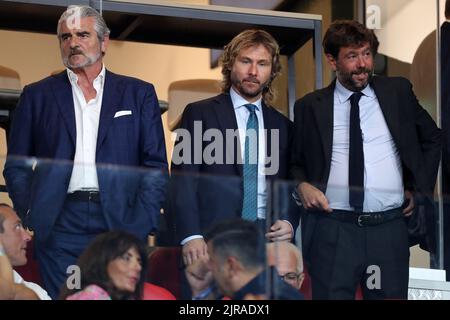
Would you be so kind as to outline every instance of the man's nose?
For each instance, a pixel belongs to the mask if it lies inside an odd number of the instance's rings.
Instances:
[[[72,36],[70,39],[70,47],[73,48],[77,47],[79,46],[78,42],[78,38],[76,36]]]
[[[23,240],[27,242],[31,241],[32,237],[32,236],[29,230],[27,229],[22,229],[22,236]]]
[[[255,75],[256,77],[257,73],[257,65],[256,63],[252,63],[251,65],[250,63],[249,70],[249,74],[251,75]]]
[[[360,67],[361,68],[366,66],[366,61],[364,56],[363,55],[359,55],[358,57],[357,64],[358,62],[358,67]]]

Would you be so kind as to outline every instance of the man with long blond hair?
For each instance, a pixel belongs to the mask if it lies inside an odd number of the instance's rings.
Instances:
[[[288,158],[290,153],[291,129],[291,122],[269,104],[274,94],[272,83],[280,72],[279,47],[275,39],[264,30],[244,30],[226,45],[221,59],[223,79],[222,93],[214,97],[189,104],[184,111],[176,142],[172,161],[173,179],[176,197],[174,204],[177,240],[182,246],[184,264],[189,265],[199,258],[207,257],[207,247],[202,235],[207,227],[224,219],[240,217],[254,222],[263,227],[267,238],[272,241],[291,240],[298,222],[298,217],[295,212],[286,211],[279,219],[274,217],[267,207],[271,180],[287,178]],[[214,134],[213,139],[205,137]],[[195,149],[199,145],[203,147]]]

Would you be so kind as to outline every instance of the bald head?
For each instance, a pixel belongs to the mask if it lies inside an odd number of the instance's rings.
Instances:
[[[279,241],[277,242],[272,242],[267,244],[267,265],[275,267],[279,275],[282,276],[285,281],[298,289],[300,288],[303,281],[303,261],[301,253],[299,249],[293,244],[289,242],[285,241]]]
[[[303,272],[303,261],[301,253],[297,246],[289,242],[285,241],[281,241],[277,242],[272,242],[267,244],[267,261],[268,265],[277,267],[277,265],[291,264],[296,266],[295,267],[297,273]]]

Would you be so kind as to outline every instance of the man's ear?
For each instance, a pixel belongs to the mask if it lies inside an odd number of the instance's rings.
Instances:
[[[237,258],[233,256],[229,256],[226,261],[228,274],[231,276],[234,276],[238,274],[242,271],[242,266],[240,262]]]
[[[106,52],[109,45],[109,40],[110,40],[108,35],[105,35],[103,41],[101,43],[101,51],[104,56]]]
[[[305,278],[305,276],[304,272],[302,272],[299,277],[298,283],[299,289],[300,289],[302,285]]]
[[[335,58],[330,54],[326,54],[326,57],[327,61],[332,68],[334,72],[335,70],[336,72],[336,66],[337,62]]]

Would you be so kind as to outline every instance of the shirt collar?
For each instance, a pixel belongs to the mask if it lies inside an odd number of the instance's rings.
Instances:
[[[349,99],[354,92],[346,88],[340,83],[338,79],[336,79],[335,93],[336,93],[339,100],[339,103],[343,103],[349,100]],[[364,96],[366,96],[370,98],[375,98],[375,93],[369,83],[361,92]]]
[[[230,95],[234,109],[238,109],[242,107],[247,104],[252,104],[256,106],[256,110],[261,110],[262,100],[262,98],[260,98],[256,101],[251,103],[249,102],[241,96],[231,87],[230,88]]]
[[[102,64],[102,68],[98,76],[95,78],[93,83],[95,84],[100,81],[101,85],[103,83],[105,76],[106,70],[104,64]],[[72,85],[77,84],[78,78],[78,77],[71,69],[67,68],[66,68],[69,79]]]

